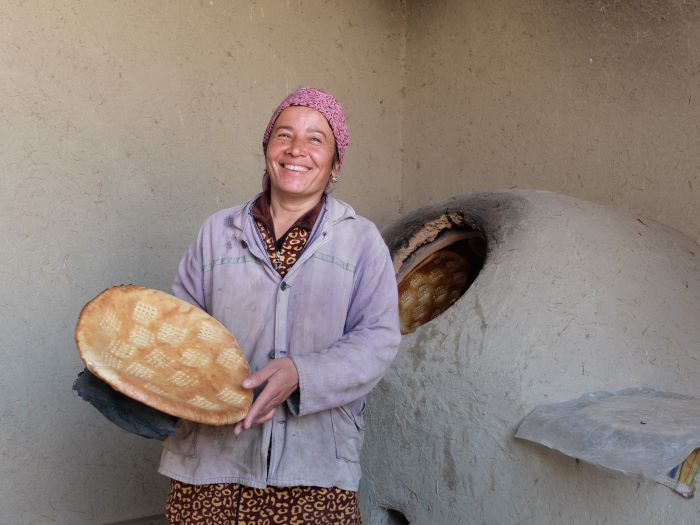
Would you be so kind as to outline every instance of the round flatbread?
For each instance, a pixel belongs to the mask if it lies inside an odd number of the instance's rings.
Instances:
[[[407,334],[441,314],[457,301],[467,288],[469,281],[469,265],[466,258],[449,250],[441,250],[430,255],[413,268],[401,281],[398,286],[399,292],[399,311],[401,334]]]
[[[80,314],[75,331],[75,340],[80,354],[88,369],[120,392],[160,411],[191,421],[213,425],[231,424],[244,419],[252,400],[252,391],[241,387],[242,380],[249,375],[249,365],[235,338],[221,323],[199,308],[163,292],[138,286],[128,285],[108,289],[86,304]]]

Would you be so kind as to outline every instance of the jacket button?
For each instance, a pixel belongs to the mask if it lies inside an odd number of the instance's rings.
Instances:
[[[286,282],[282,282],[280,287],[282,291],[284,291],[288,288],[288,284]]]
[[[248,245],[246,241],[245,240],[241,240],[240,243],[241,247],[245,249],[249,248],[248,247]]]
[[[275,359],[275,351],[274,349],[270,351],[268,355],[269,359]]]

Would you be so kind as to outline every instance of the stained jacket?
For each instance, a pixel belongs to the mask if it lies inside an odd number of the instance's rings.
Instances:
[[[177,296],[209,312],[235,335],[254,372],[275,358],[291,357],[299,373],[299,395],[279,407],[271,421],[253,426],[236,437],[231,426],[215,427],[181,421],[176,437],[166,440],[159,470],[164,475],[192,484],[235,482],[253,487],[278,486],[333,486],[356,491],[360,477],[359,457],[364,431],[365,396],[380,379],[396,353],[400,338],[397,309],[397,286],[388,250],[375,226],[343,202],[328,196],[304,250],[284,279],[273,269],[250,211],[254,201],[215,214],[206,221],[181,262],[172,289]]]

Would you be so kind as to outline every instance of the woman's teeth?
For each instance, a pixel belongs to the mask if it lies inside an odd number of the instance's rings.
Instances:
[[[303,172],[304,172],[309,170],[309,168],[302,166],[287,164],[284,165],[284,169],[285,168],[292,171]]]

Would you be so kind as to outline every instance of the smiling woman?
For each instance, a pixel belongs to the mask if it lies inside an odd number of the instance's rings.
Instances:
[[[326,194],[329,184],[337,180],[349,139],[343,109],[333,95],[307,87],[289,95],[274,112],[262,139],[266,163],[262,193],[248,202],[210,216],[182,260],[172,289],[177,296],[208,311],[235,334],[253,372],[242,384],[257,393],[245,419],[231,426],[213,427],[181,421],[177,435],[166,442],[159,471],[172,479],[166,513],[171,524],[267,523],[312,524],[360,524],[357,490],[360,474],[359,456],[365,427],[363,420],[366,394],[377,384],[397,351],[399,340],[396,282],[388,250],[373,223],[357,215],[349,205]],[[210,265],[216,260],[238,263]]]
[[[300,106],[292,106],[282,111],[275,122],[266,151],[266,170],[271,182],[271,201],[285,209],[293,208],[298,209],[311,208],[318,201],[331,180],[337,180],[340,164],[335,155],[335,140],[329,123],[321,113],[311,108]]]

